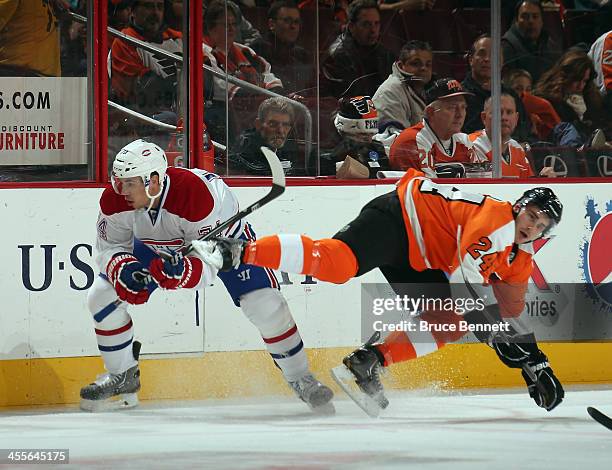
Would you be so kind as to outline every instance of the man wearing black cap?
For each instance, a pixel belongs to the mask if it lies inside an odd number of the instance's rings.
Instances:
[[[465,163],[479,162],[472,148],[472,144],[467,135],[461,132],[462,127],[465,119],[467,106],[464,96],[472,94],[464,91],[460,83],[452,78],[443,78],[435,81],[425,92],[425,115],[422,122],[406,129],[401,132],[390,147],[389,155],[391,167],[396,170],[405,170],[413,168],[423,171],[427,176],[436,177],[436,165],[458,162]]]

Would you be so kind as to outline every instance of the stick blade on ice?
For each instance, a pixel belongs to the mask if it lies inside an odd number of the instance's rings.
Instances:
[[[596,421],[608,429],[612,430],[612,418],[611,418],[593,407],[587,407],[587,411],[590,416]]]

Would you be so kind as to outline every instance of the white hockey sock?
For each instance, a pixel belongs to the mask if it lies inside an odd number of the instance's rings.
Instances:
[[[275,362],[282,371],[287,381],[294,381],[305,375],[308,371],[308,363],[304,348],[303,342],[296,325],[294,325],[282,334],[274,337],[262,337],[270,354]]]
[[[110,315],[101,323],[95,323],[95,330],[99,349],[107,370],[112,373],[119,373],[123,372],[137,364],[137,360],[133,356],[132,346],[133,340],[133,324],[131,319],[124,308],[119,307],[116,311],[116,315]]]
[[[280,291],[270,288],[264,288],[243,295],[240,300],[242,310],[247,317],[259,330],[270,354],[282,372],[287,381],[294,381],[305,375],[309,369],[302,339],[286,302]]]

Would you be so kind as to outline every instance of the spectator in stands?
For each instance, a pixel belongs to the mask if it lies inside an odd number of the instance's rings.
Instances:
[[[449,163],[474,163],[478,162],[467,134],[461,132],[465,117],[467,107],[465,97],[471,94],[465,91],[457,80],[450,78],[443,78],[435,81],[425,92],[425,116],[421,123],[403,130],[391,145],[389,154],[391,168],[395,170],[406,170],[411,167],[424,171],[426,175],[435,177],[438,169]]]
[[[525,70],[519,69],[515,69],[506,77],[505,82],[506,86],[514,91],[520,98],[525,108],[534,127],[534,131],[540,141],[545,141],[549,140],[551,132],[555,126],[562,121],[550,102],[545,99],[532,94],[532,79],[530,74]]]
[[[171,28],[178,31],[183,31],[183,0],[166,0],[166,5],[164,14],[165,20],[166,25]]]
[[[398,60],[392,66],[392,72],[387,79],[383,82],[374,95],[373,100],[379,115],[379,131],[384,132],[387,128],[394,127],[398,132],[422,121],[425,105],[423,94],[424,88],[431,81],[433,56],[431,46],[426,42],[413,40],[406,43],[401,49]]]
[[[479,130],[482,125],[480,114],[484,108],[484,102],[491,94],[491,36],[487,33],[477,37],[467,55],[469,71],[462,83],[463,88],[473,94],[467,97],[468,108],[463,131],[469,133]],[[521,102],[517,99],[519,115],[519,121],[513,137],[522,142],[535,140],[535,136],[531,134],[531,123]],[[512,90],[501,86],[503,91],[515,95]]]
[[[204,42],[203,46],[205,63],[218,70],[253,84],[269,90],[282,91],[282,82],[272,72],[269,62],[257,54],[250,48],[235,41],[237,27],[236,16],[231,8],[227,8],[227,18],[225,5],[221,2],[212,2],[206,9],[204,28]],[[215,101],[225,101],[226,95],[230,100],[241,88],[229,82],[227,91],[225,79],[215,77],[213,96]],[[248,89],[243,91],[248,94]]]
[[[66,15],[60,22],[60,51],[62,76],[79,77],[87,77],[87,25],[73,19]],[[86,16],[86,2],[81,0],[72,9],[75,13]]]
[[[595,85],[602,97],[604,103],[603,108],[606,113],[605,119],[607,123],[606,128],[606,135],[608,141],[612,140],[612,103],[612,30],[599,37],[592,46],[589,52],[589,57],[593,60],[595,71]]]
[[[111,97],[135,110],[149,115],[157,112],[171,110],[175,106],[177,85],[177,64],[172,59],[136,47],[117,37],[113,42],[109,56],[111,75]],[[157,47],[171,53],[182,53],[182,33],[164,26],[164,0],[134,0],[130,25],[121,32],[127,35],[148,42]]]
[[[268,163],[260,149],[261,146],[266,146],[277,154],[287,175],[304,174],[296,168],[296,161],[298,157],[298,150],[295,141],[288,139],[294,120],[294,112],[292,106],[286,99],[279,97],[274,97],[263,100],[258,109],[258,116],[255,122],[255,127],[241,133],[238,151],[230,154],[230,172],[266,176],[271,175]]]
[[[235,17],[237,26],[235,34],[235,42],[242,44],[249,45],[254,41],[261,38],[261,33],[244,17],[238,4],[231,0],[226,0],[222,3],[226,4],[228,9],[231,9]],[[204,0],[205,9],[214,1],[219,1],[217,0]],[[245,7],[250,8],[255,5],[248,5],[244,2],[239,2]]]
[[[300,11],[295,3],[290,0],[281,0],[273,2],[268,11],[268,31],[264,37],[249,44],[256,53],[266,58],[270,63],[276,75],[281,79],[285,92],[303,94],[305,89],[314,85],[315,78],[313,73],[314,67],[313,57],[303,48],[296,44],[300,34],[301,24]]]
[[[254,52],[251,48],[234,41],[237,30],[237,20],[232,8],[226,8],[223,2],[214,1],[207,6],[204,21],[204,41],[203,46],[204,62],[219,72],[232,76],[262,88],[280,93],[284,92],[281,80],[274,75],[268,61]],[[236,118],[226,124],[226,108],[228,101],[232,101],[238,95],[242,97],[257,95],[248,88],[239,86],[222,78],[208,74],[205,78],[206,98],[210,101],[205,114],[206,124],[214,141],[225,143],[233,143],[242,127],[234,121],[243,114],[237,111],[235,117],[230,112],[230,118]],[[255,106],[248,100],[241,100],[241,106],[245,101],[248,109]]]
[[[320,81],[322,95],[334,97],[364,95],[372,96],[380,85],[387,77],[394,61],[393,55],[380,42],[380,11],[376,0],[356,0],[349,4],[347,29],[336,39],[329,49],[327,58],[323,61]]]
[[[336,174],[336,163],[343,162],[348,156],[360,163],[367,169],[370,178],[376,178],[378,170],[389,170],[389,161],[385,149],[381,143],[373,139],[377,132],[379,116],[371,97],[367,96],[343,97],[338,102],[338,108],[334,115],[334,126],[342,139],[331,152],[321,155],[321,174],[327,175]]]
[[[55,1],[13,1],[0,1],[0,76],[61,76],[60,51],[60,37],[58,25],[59,10],[64,7]]]
[[[534,94],[550,101],[560,117],[562,122],[570,124],[577,130],[578,135],[572,136],[569,141],[566,134],[567,126],[563,130],[555,129],[557,136],[554,141],[562,145],[572,145],[577,146],[587,143],[591,135],[604,124],[604,118],[602,98],[594,84],[595,71],[593,63],[589,56],[581,50],[569,49],[549,71],[545,72],[534,88]],[[569,128],[569,132],[574,133],[574,129]]]
[[[501,132],[502,148],[501,171],[502,177],[523,178],[534,176],[533,170],[523,147],[515,140],[511,136],[518,121],[518,113],[516,109],[516,99],[511,95],[503,92],[500,99],[501,117]],[[485,102],[481,117],[485,128],[470,134],[469,138],[473,142],[474,150],[480,160],[487,160],[491,162],[493,158],[492,144],[490,138],[492,134],[492,100],[490,96]],[[541,170],[540,175],[552,177],[557,176],[551,167],[546,167]]]
[[[132,6],[133,0],[108,0],[108,26],[109,26],[120,31],[129,26],[130,18],[132,11]]]
[[[527,70],[532,76],[534,81],[538,80],[542,74],[552,66],[561,54],[563,47],[559,38],[552,38],[543,28],[543,9],[540,0],[524,0],[516,5],[514,20],[512,25],[502,38],[503,55],[505,59],[504,66],[511,69],[518,68]]]

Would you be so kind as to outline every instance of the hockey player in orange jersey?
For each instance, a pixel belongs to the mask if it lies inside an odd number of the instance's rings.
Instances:
[[[538,347],[534,337],[517,319],[525,307],[524,297],[532,267],[532,240],[547,236],[561,219],[562,204],[549,188],[535,188],[527,191],[514,204],[483,195],[467,193],[453,187],[434,183],[420,172],[410,169],[398,183],[396,190],[376,198],[365,206],[357,218],[344,227],[331,239],[314,240],[304,235],[283,234],[264,237],[254,242],[243,243],[217,238],[214,249],[223,254],[223,270],[242,262],[289,272],[307,274],[321,280],[340,284],[378,267],[397,294],[407,285],[435,283],[439,286],[468,286],[479,291],[478,295],[496,303],[487,307],[488,316],[475,311],[460,316],[453,312],[423,311],[419,318],[432,324],[452,324],[464,319],[470,323],[489,324],[494,314],[499,319],[510,320],[511,327],[507,335],[476,334],[479,340],[488,343],[507,366],[522,369],[530,395],[538,405],[550,411],[562,401],[565,392],[549,365],[546,355]],[[343,362],[366,398],[383,408],[388,404],[379,379],[379,369],[433,352],[449,342],[454,341],[466,333],[433,332],[416,336],[409,332],[395,331],[379,344],[372,344],[379,338],[375,336],[360,348],[344,358]],[[376,227],[376,243],[373,243],[372,230]]]

